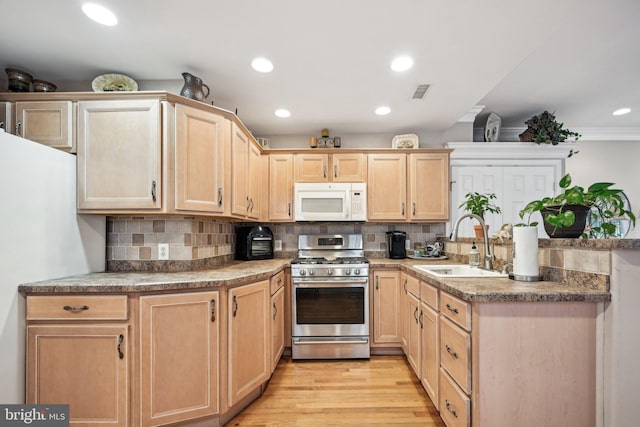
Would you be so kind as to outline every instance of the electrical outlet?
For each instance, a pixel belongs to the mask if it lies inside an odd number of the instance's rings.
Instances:
[[[162,244],[158,244],[158,259],[161,260],[168,260],[169,258],[169,244],[164,244],[160,243]]]
[[[274,250],[277,251],[282,251],[282,240],[275,240],[274,243]]]

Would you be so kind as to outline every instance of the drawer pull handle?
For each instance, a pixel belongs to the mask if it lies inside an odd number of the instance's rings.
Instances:
[[[124,358],[124,355],[122,351],[121,350],[121,345],[124,339],[124,338],[123,334],[120,334],[118,340],[117,349],[119,356],[120,360]]]
[[[422,310],[420,311],[419,320],[420,328],[423,329],[424,329],[423,318],[423,314],[424,314]]]
[[[457,418],[457,412],[450,407],[452,407],[451,403],[447,400],[445,400],[446,404],[446,408],[453,416]]]
[[[16,131],[15,135],[20,137],[22,136],[21,133],[22,122],[20,121],[19,120],[16,124]]]
[[[273,315],[273,319],[275,319],[277,315],[278,310],[276,305],[277,304],[273,303],[274,314]]]
[[[211,302],[211,322],[215,322],[216,318],[215,311],[215,306],[216,302],[215,299],[212,299]]]
[[[450,304],[446,304],[446,308],[450,311],[456,314],[460,313],[459,312],[457,308],[452,308]]]
[[[222,206],[223,202],[223,196],[222,191],[223,191],[221,187],[218,190],[218,206]]]
[[[151,193],[152,201],[155,203],[157,199],[156,194],[156,182],[154,179],[152,182],[151,189]]]
[[[62,308],[66,311],[70,311],[75,312],[85,311],[89,309],[89,306],[85,305],[81,306],[72,306],[66,305]]]
[[[233,299],[233,317],[236,317],[238,308],[237,296],[234,296]]]
[[[453,351],[448,345],[445,345],[446,349],[447,352],[452,356],[457,359],[458,357],[457,352]]]
[[[415,310],[413,315],[416,322],[417,325],[419,321],[418,318],[418,307],[416,306]]]

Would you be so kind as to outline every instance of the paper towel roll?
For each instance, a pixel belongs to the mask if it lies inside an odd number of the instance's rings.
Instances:
[[[525,226],[527,227],[513,227],[513,244],[514,248],[513,269],[514,276],[535,277],[539,277],[538,254],[538,238],[537,227]]]

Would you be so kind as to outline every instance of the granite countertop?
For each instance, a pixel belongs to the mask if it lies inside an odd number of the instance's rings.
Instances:
[[[270,278],[289,265],[290,259],[273,259],[257,261],[239,261],[214,269],[166,273],[160,272],[108,272],[87,274],[24,284],[20,285],[18,290],[22,293],[124,293],[211,288],[226,286],[236,286]]]
[[[168,291],[238,286],[269,278],[289,266],[290,259],[273,259],[260,261],[237,261],[222,267],[214,269],[168,273],[156,272],[115,272],[93,273],[19,285],[19,292],[24,294],[47,293],[128,293]],[[587,288],[579,283],[569,284],[549,281],[537,282],[521,282],[503,278],[436,278],[412,267],[417,264],[456,264],[450,260],[426,260],[370,258],[371,268],[396,268],[409,273],[430,284],[463,300],[471,302],[495,302],[518,301],[524,302],[547,301],[609,301],[611,297],[609,292]]]
[[[606,291],[590,289],[579,283],[571,284],[549,281],[527,282],[515,281],[508,278],[437,278],[412,267],[418,264],[460,264],[449,260],[422,260],[404,259],[400,260],[384,259],[370,259],[372,268],[399,268],[444,291],[465,301],[472,302],[552,302],[583,301],[598,302],[611,300],[611,294]]]

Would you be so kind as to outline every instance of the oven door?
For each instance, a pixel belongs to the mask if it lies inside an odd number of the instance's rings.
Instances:
[[[342,337],[369,336],[369,305],[368,282],[367,278],[350,279],[346,278],[320,278],[306,279],[297,278],[292,281],[292,337]]]

